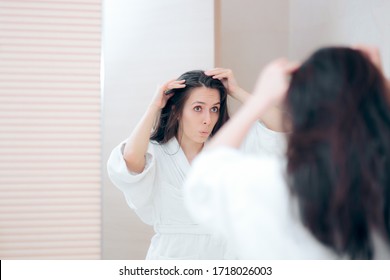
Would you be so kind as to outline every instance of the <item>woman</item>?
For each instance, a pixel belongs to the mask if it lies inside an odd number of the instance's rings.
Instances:
[[[320,49],[300,66],[282,59],[275,61],[266,67],[259,79],[253,96],[210,142],[206,151],[196,159],[185,187],[189,210],[198,221],[226,234],[237,250],[240,258],[249,259],[324,259],[348,258],[357,259],[390,258],[390,120],[389,93],[380,69],[362,51],[340,47]],[[284,158],[273,156],[260,157],[244,155],[236,150],[254,122],[261,117],[268,107],[285,99],[285,110],[290,115],[287,153]],[[290,84],[288,77],[292,73]]]
[[[224,85],[228,88],[228,92],[235,98],[243,102],[247,99],[249,94],[240,88],[235,80],[231,70],[221,68],[217,68],[206,72],[200,71],[193,71],[187,72],[177,79],[167,82],[159,89],[145,114],[129,138],[114,149],[108,161],[108,172],[112,181],[124,194],[128,204],[146,224],[153,225],[156,232],[153,238],[146,259],[231,259],[235,257],[222,237],[198,225],[190,216],[184,205],[182,191],[182,186],[194,158],[202,149],[208,138],[214,135],[229,118],[226,103],[227,91]],[[284,144],[282,137],[279,133],[274,132],[258,124],[252,130],[251,134],[242,146],[242,150],[249,150],[259,153],[267,153],[280,152],[280,146]],[[158,118],[156,126],[152,132],[153,124]],[[274,123],[268,123],[272,127],[276,127]]]

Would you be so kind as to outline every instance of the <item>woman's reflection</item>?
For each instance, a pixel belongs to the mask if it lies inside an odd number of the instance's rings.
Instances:
[[[192,161],[202,150],[207,140],[215,134],[229,118],[227,106],[227,94],[242,102],[248,100],[249,94],[238,85],[230,69],[216,68],[206,72],[200,71],[188,71],[175,80],[168,81],[158,89],[145,114],[128,139],[113,150],[108,162],[108,172],[112,181],[124,194],[128,204],[146,224],[153,225],[156,233],[153,238],[146,259],[234,259],[235,255],[231,250],[223,237],[196,224],[189,215],[183,201],[182,187]],[[270,154],[282,156],[286,146],[284,134],[267,129],[261,122],[256,122],[241,146],[242,151],[258,154]],[[275,107],[267,112],[262,120],[269,127],[278,129],[276,120],[281,118],[281,111]],[[158,122],[153,129],[156,118]],[[199,213],[207,216],[209,213]]]
[[[227,91],[222,82],[207,75],[202,71],[189,71],[180,76],[177,80],[168,81],[158,89],[146,112],[128,139],[113,150],[108,162],[108,171],[111,179],[116,186],[123,191],[128,204],[146,224],[153,225],[156,233],[153,238],[146,259],[218,259],[233,258],[229,251],[228,246],[223,238],[197,225],[188,214],[184,204],[181,189],[193,159],[202,149],[208,138],[217,132],[229,118],[226,102],[227,96]],[[157,123],[152,131],[156,118]]]

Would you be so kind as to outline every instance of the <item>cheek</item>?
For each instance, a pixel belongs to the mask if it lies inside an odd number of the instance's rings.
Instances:
[[[212,123],[214,126],[217,122],[219,118],[219,114],[213,114],[212,119]]]
[[[186,112],[186,119],[187,123],[192,124],[196,124],[198,122],[203,120],[204,116],[202,116],[202,114],[193,110],[190,110]]]
[[[188,127],[190,124],[190,119],[192,118],[190,118],[186,115],[183,114],[181,121],[181,124],[184,129]]]
[[[186,121],[187,122],[194,118],[194,114],[193,110],[192,110],[189,108],[184,108],[182,114],[182,119]]]
[[[196,112],[194,112],[190,110],[186,111],[183,111],[182,119],[181,120],[182,125],[183,123],[184,128],[189,129],[191,130],[197,121],[197,116],[199,115],[194,113]]]

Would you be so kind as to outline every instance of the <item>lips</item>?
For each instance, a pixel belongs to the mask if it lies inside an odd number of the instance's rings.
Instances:
[[[211,134],[207,131],[201,131],[200,134],[203,135],[208,135]]]

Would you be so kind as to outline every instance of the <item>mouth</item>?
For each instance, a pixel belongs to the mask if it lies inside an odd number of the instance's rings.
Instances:
[[[200,131],[201,136],[209,136],[210,132],[206,131]]]

